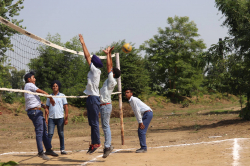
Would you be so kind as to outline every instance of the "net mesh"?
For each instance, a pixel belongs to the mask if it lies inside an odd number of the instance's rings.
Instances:
[[[5,54],[7,60],[3,63],[6,63],[3,65],[9,65],[18,70],[24,70],[28,73],[30,69],[29,68],[28,63],[30,63],[30,60],[36,58],[40,56],[38,49],[40,47],[43,45],[42,43],[31,38],[22,34],[16,34],[10,37],[12,48],[10,49],[9,47]]]
[[[31,62],[31,60],[39,57],[40,53],[38,48],[46,46],[50,46],[57,49],[61,51],[66,51],[70,53],[72,53],[76,55],[84,55],[83,52],[80,52],[73,50],[68,49],[50,42],[31,33],[26,31],[23,29],[0,17],[0,24],[4,24],[14,29],[19,32],[14,35],[10,37],[12,48],[8,48],[6,52],[4,53],[5,57],[4,66],[10,66],[9,70],[14,70],[18,71],[25,70],[24,74],[32,70],[32,66],[27,65]],[[46,95],[39,93],[29,92],[31,91],[20,90],[24,87],[22,85],[22,88],[19,86],[20,89],[13,89],[2,86],[0,89],[0,91],[5,91],[21,93],[27,93],[48,97],[53,97],[50,95]],[[88,96],[59,96],[57,97],[76,98],[85,98]],[[106,59],[106,57],[102,56],[98,58],[102,59]],[[23,81],[23,75],[19,78]],[[121,92],[114,92],[116,93],[111,93],[114,94],[118,94]],[[11,75],[12,74],[14,73],[10,71]],[[116,55],[112,55],[113,58]]]

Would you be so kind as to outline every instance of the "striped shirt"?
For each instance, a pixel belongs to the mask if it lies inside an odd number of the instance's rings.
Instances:
[[[101,103],[111,103],[111,94],[113,91],[117,83],[113,76],[113,72],[110,72],[108,75],[108,80],[107,78],[103,84],[103,86],[100,90],[100,97]]]
[[[129,102],[134,112],[136,118],[138,122],[138,123],[142,123],[142,119],[144,112],[149,110],[151,111],[153,110],[139,99],[139,98],[131,96],[131,99],[130,97]]]
[[[83,93],[87,94],[88,95],[99,96],[99,84],[100,80],[101,70],[95,67],[93,63],[91,63],[90,66],[90,71],[88,72],[87,79],[87,83],[86,88]]]
[[[24,93],[25,101],[25,108],[26,106],[25,110],[27,111],[29,109],[37,107],[41,107],[41,101],[39,96],[37,95],[30,94],[26,93]],[[35,84],[31,83],[26,83],[24,89],[25,90],[31,91],[32,92],[36,92],[37,89],[39,89]]]

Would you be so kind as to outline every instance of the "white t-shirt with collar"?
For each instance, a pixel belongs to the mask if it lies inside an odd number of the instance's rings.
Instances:
[[[83,93],[87,94],[88,95],[98,96],[100,95],[99,92],[99,86],[100,80],[101,70],[95,67],[93,63],[91,63],[90,66],[90,71],[88,72],[87,79],[87,83],[86,88]]]

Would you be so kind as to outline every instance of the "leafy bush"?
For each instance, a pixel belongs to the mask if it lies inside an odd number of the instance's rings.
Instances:
[[[183,108],[188,107],[190,102],[188,100],[184,100],[182,103],[182,106]]]
[[[242,109],[239,115],[239,117],[246,120],[250,120],[250,104],[247,104],[245,108]]]
[[[8,162],[0,162],[0,166],[12,166],[20,164],[14,161],[10,161]]]
[[[81,114],[77,115],[75,115],[71,118],[73,123],[85,122],[86,119],[85,118],[82,112]]]
[[[10,93],[8,92],[4,94],[3,97],[3,101],[10,104],[13,104],[15,95],[15,93]]]

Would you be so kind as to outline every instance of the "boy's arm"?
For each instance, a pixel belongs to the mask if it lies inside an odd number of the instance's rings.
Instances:
[[[65,119],[64,124],[67,125],[68,123],[68,105],[66,104],[64,105],[65,115]]]
[[[112,62],[111,53],[114,48],[114,47],[111,48],[110,47],[106,48],[105,50],[103,50],[107,56],[107,72],[110,73],[112,69],[112,65],[113,67]]]
[[[110,49],[109,56],[109,60],[111,64],[110,63],[111,69],[111,71],[113,67],[112,56],[111,58],[111,53],[114,48],[114,46]]]
[[[138,128],[142,129],[146,128],[145,127],[143,123],[141,115],[140,110],[136,102],[132,100],[130,103],[130,104],[132,107],[137,120],[139,125],[138,124]]]
[[[49,110],[49,106],[45,106],[45,119],[47,126],[48,124],[48,120]]]
[[[40,89],[35,90],[37,91],[35,92],[40,93],[47,95],[50,95],[48,93]],[[50,101],[50,102],[54,107],[55,103],[55,102],[53,98],[51,97],[49,97]]]
[[[91,58],[88,50],[85,43],[82,35],[80,33],[79,35],[79,39],[82,45],[83,50],[85,58],[89,65],[91,64]]]

